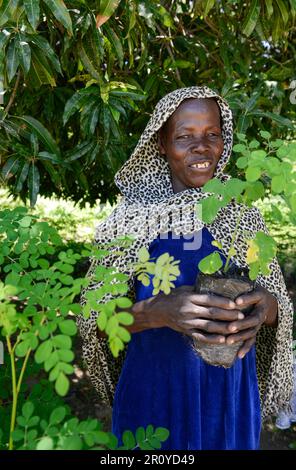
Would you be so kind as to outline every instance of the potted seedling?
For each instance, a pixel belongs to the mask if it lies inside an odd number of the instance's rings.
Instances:
[[[262,198],[269,193],[280,194],[286,202],[291,211],[291,218],[295,217],[296,202],[295,197],[296,188],[293,168],[296,152],[295,143],[288,144],[278,139],[272,142],[271,134],[265,131],[260,131],[261,135],[266,141],[263,149],[257,149],[261,144],[255,139],[248,144],[245,135],[238,134],[238,138],[242,142],[233,147],[235,151],[241,154],[236,163],[240,173],[244,179],[233,178],[223,183],[217,179],[212,179],[205,184],[202,190],[211,195],[201,202],[203,222],[212,223],[221,208],[226,206],[233,199],[242,204],[238,214],[235,227],[227,256],[222,253],[222,244],[215,240],[212,244],[218,249],[198,263],[200,272],[196,280],[195,291],[202,294],[209,293],[223,296],[233,300],[241,295],[252,291],[255,286],[255,280],[259,274],[268,275],[270,271],[269,266],[276,253],[276,244],[272,237],[261,231],[257,232],[254,238],[250,238],[247,230],[242,233],[248,247],[246,257],[247,268],[239,268],[235,262],[235,243],[240,223],[245,211],[256,201]],[[194,338],[193,347],[207,363],[227,368],[232,366],[243,343],[239,342],[229,345],[224,343],[216,345],[202,343]],[[245,315],[249,314],[253,307],[242,310]]]

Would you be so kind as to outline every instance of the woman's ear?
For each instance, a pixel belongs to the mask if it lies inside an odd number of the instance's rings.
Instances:
[[[164,146],[163,141],[162,129],[160,129],[158,133],[158,145],[160,154],[165,157],[166,153]]]

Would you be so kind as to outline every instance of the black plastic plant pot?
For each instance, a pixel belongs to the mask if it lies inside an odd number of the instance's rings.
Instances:
[[[234,300],[242,294],[251,292],[255,288],[255,283],[249,279],[247,270],[241,269],[233,266],[227,273],[218,273],[211,275],[206,275],[200,272],[196,279],[195,292],[202,294],[210,294],[219,295]],[[207,363],[214,366],[221,366],[225,368],[228,368],[232,366],[236,360],[237,354],[243,343],[243,341],[238,342],[231,345],[221,344],[212,344],[204,343],[196,339],[193,339],[193,348],[202,358]],[[249,314],[253,307],[249,307],[241,311],[246,315]]]

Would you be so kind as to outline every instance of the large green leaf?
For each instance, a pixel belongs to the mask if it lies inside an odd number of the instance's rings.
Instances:
[[[276,2],[279,8],[283,21],[284,25],[285,24],[288,22],[289,18],[289,14],[287,9],[283,0],[276,0]]]
[[[52,64],[55,69],[58,73],[62,74],[62,72],[59,60],[56,54],[53,49],[50,45],[48,41],[40,34],[35,34],[37,35],[32,35],[30,39],[40,50],[43,54],[45,54]]]
[[[260,4],[259,0],[252,0],[252,2],[247,16],[242,26],[242,33],[249,37],[255,28],[260,12]]]
[[[1,172],[2,176],[4,179],[8,179],[10,175],[12,175],[16,173],[19,167],[19,157],[17,156],[11,156],[6,162],[2,168]]]
[[[32,131],[34,131],[37,136],[47,149],[55,155],[60,158],[61,154],[60,155],[60,150],[57,144],[50,133],[44,126],[41,122],[31,116],[18,116],[18,119],[20,119],[25,122]]]
[[[15,190],[16,192],[20,192],[22,190],[23,186],[24,183],[27,178],[29,170],[30,164],[28,161],[25,161],[21,167],[19,172],[18,175],[15,186]]]
[[[0,27],[2,26],[11,18],[15,11],[18,5],[19,1],[20,0],[2,0],[2,2],[0,8]]]
[[[26,39],[23,35],[19,34],[17,34],[16,38],[17,50],[19,61],[25,74],[27,74],[30,68],[31,62],[31,49]]]
[[[47,60],[45,55],[43,54],[41,50],[37,49],[36,47],[32,47],[32,51],[31,66],[27,80],[29,85],[33,87],[38,88],[44,84],[49,84],[55,87],[56,82],[54,77],[50,66]]]
[[[8,81],[10,82],[15,75],[18,68],[20,62],[17,47],[17,43],[15,38],[14,38],[10,41],[7,52],[7,57],[6,61],[7,65],[7,71]]]
[[[71,35],[73,34],[72,27],[72,22],[71,17],[65,4],[62,0],[46,0],[46,4],[48,8],[52,11],[53,14],[58,21],[63,24],[63,25]]]
[[[28,185],[29,189],[30,205],[32,207],[34,207],[36,203],[39,191],[40,185],[40,174],[38,169],[35,163],[33,161],[32,163],[29,170]]]
[[[23,0],[23,2],[27,16],[28,20],[33,28],[35,30],[39,22],[40,12],[40,8],[39,6],[40,0]]]
[[[63,119],[64,125],[68,121],[71,116],[84,105],[89,102],[93,102],[96,98],[89,95],[97,95],[97,99],[99,100],[99,88],[95,87],[88,87],[73,94],[71,98],[66,103],[63,115]]]

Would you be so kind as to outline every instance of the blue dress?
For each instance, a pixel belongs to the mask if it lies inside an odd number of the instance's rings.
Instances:
[[[206,364],[192,349],[189,337],[167,327],[163,327],[133,333],[115,392],[112,416],[112,431],[117,437],[122,446],[121,436],[126,429],[135,432],[138,427],[151,424],[155,427],[166,427],[170,432],[170,436],[162,445],[162,450],[225,450],[258,449],[261,423],[260,412],[260,405],[255,358],[255,347],[242,359],[237,359],[232,367],[227,369]],[[181,260],[179,267],[181,273],[175,282],[176,287],[183,285],[194,285],[198,271],[198,264],[200,260],[215,250],[211,243],[213,239],[208,230],[205,228],[189,237],[185,236],[175,237],[169,231],[167,239],[159,236],[151,243],[149,250],[151,257],[157,257],[166,252],[175,258]],[[147,288],[136,279],[135,284],[137,301],[152,297],[152,281]]]

